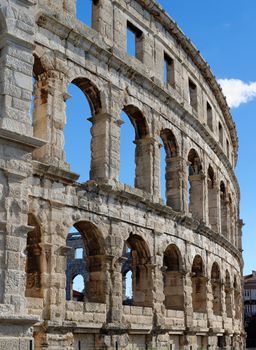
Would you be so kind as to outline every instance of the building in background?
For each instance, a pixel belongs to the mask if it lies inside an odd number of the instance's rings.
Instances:
[[[255,334],[256,326],[256,271],[252,271],[252,273],[248,275],[244,276],[244,314],[245,330],[247,334],[246,343],[247,348],[255,348],[256,346],[256,332]]]
[[[256,271],[252,271],[252,273],[248,275],[244,276],[244,309],[245,321],[252,317],[252,316],[256,316]]]

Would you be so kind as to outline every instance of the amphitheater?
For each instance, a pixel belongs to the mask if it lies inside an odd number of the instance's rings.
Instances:
[[[241,242],[242,222],[239,217],[239,186],[234,173],[238,144],[235,126],[222,91],[208,65],[197,50],[176,24],[154,0],[92,0],[92,28],[76,20],[76,0],[0,0],[0,194],[0,349],[18,350],[157,349],[169,350],[222,349],[244,349],[244,339],[241,274],[243,266]],[[85,183],[78,182],[79,177],[65,160],[64,135],[66,116],[67,87],[71,82],[80,88],[91,105],[91,124],[90,179]],[[121,111],[127,114],[134,130],[136,172],[133,187],[119,182]],[[79,265],[86,282],[81,301],[72,295],[72,276],[66,279],[67,257],[76,249],[67,244],[67,237],[74,226],[84,252]],[[166,155],[165,162],[166,202],[160,197],[160,154],[162,145]],[[128,31],[134,39],[135,54],[131,56],[127,51]],[[128,272],[132,280],[132,295],[126,299],[126,279]],[[34,94],[32,120],[30,116],[32,96]],[[78,150],[83,162],[83,150]]]

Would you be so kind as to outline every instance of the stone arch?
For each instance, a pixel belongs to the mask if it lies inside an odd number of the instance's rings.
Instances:
[[[149,135],[149,129],[148,124],[144,115],[138,107],[132,104],[124,106],[123,111],[126,113],[130,120],[134,128],[135,132],[135,140],[137,140],[142,139]]]
[[[196,312],[206,312],[206,285],[207,279],[205,276],[205,270],[203,260],[201,256],[197,254],[194,258],[192,266],[192,299],[193,311]]]
[[[164,290],[165,300],[164,302],[166,309],[180,310],[184,310],[184,292],[183,281],[182,264],[182,260],[180,252],[177,246],[171,243],[166,249],[164,253],[163,260],[163,270]]]
[[[86,284],[84,300],[90,302],[106,303],[106,261],[105,242],[102,233],[96,225],[89,221],[77,221],[73,226],[81,236],[86,253],[86,274],[83,270],[82,272],[76,271],[77,275],[79,273],[84,276],[86,275]]]
[[[165,177],[166,197],[166,201],[167,205],[172,207],[174,210],[181,211],[182,202],[181,204],[182,197],[180,192],[181,188],[180,178],[181,166],[181,162],[179,157],[178,159],[179,151],[179,146],[177,140],[175,136],[171,130],[166,128],[160,132],[160,137],[163,143],[165,152]]]
[[[102,108],[101,97],[100,92],[96,85],[90,80],[87,78],[82,77],[78,77],[78,78],[73,79],[71,83],[75,84],[76,86],[80,88],[87,98],[89,102],[91,110],[92,116],[96,115],[100,113]]]
[[[209,165],[207,174],[207,178],[208,198],[208,221],[213,231],[218,232],[218,190],[216,186],[216,180],[214,171],[211,165]]]
[[[196,218],[200,220],[203,219],[204,203],[204,184],[202,174],[202,164],[198,154],[196,150],[192,148],[188,154],[188,186],[189,190],[188,191],[188,204],[189,210],[193,215]]]
[[[151,257],[150,252],[148,245],[144,239],[140,236],[136,234],[131,233],[128,239],[126,240],[125,245],[129,249],[127,255],[127,251],[125,248],[123,256],[127,259],[124,263],[122,268],[123,280],[123,286],[125,276],[128,271],[132,271],[132,299],[129,303],[136,306],[147,306],[151,307],[153,300],[152,290],[153,286],[152,273]],[[123,296],[123,302],[126,300]]]
[[[225,279],[225,298],[226,314],[228,318],[232,318],[232,288],[230,274],[228,270],[226,268]]]
[[[166,157],[170,158],[173,157],[177,157],[179,154],[179,146],[177,142],[177,140],[174,134],[171,130],[166,128],[167,129],[163,129],[160,133],[160,136],[163,142],[166,153]]]
[[[25,297],[43,297],[43,285],[42,287],[43,282],[42,277],[44,270],[44,253],[42,245],[42,233],[40,224],[36,217],[32,213],[28,213],[28,225],[34,228],[27,235],[26,253],[27,253],[25,270],[26,272],[26,284]]]
[[[150,192],[152,179],[151,180],[152,172],[151,174],[152,163],[152,142],[150,136],[149,127],[145,116],[139,108],[134,105],[130,104],[124,106],[122,111],[126,114],[132,125],[134,130],[135,136],[135,140],[133,141],[135,145],[135,178],[134,185],[135,187],[145,191]],[[120,147],[124,146],[123,145],[121,136],[121,143]],[[130,170],[132,167],[130,165]],[[130,151],[133,152],[133,150]]]
[[[214,315],[216,315],[220,316],[222,311],[221,292],[221,278],[220,269],[218,263],[214,262],[212,266],[211,273],[211,284],[212,288],[213,306],[213,311]]]

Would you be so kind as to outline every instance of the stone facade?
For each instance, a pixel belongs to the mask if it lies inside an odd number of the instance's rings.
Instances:
[[[108,349],[115,347],[129,349],[157,347],[163,349],[243,349],[243,324],[241,274],[243,263],[241,252],[241,222],[239,218],[239,188],[234,172],[237,155],[237,134],[226,101],[208,65],[174,22],[153,0],[92,0],[92,29],[76,20],[76,0],[0,0],[0,187],[0,349],[85,349],[93,347]],[[64,154],[64,128],[66,120],[67,85],[72,82],[83,91],[91,105],[91,159],[90,180],[82,184],[77,182],[78,176],[71,171]],[[84,302],[66,300],[66,267],[69,250],[66,240],[72,226],[81,234],[86,252],[86,287]],[[127,113],[135,130],[136,158],[135,188],[119,183],[121,110]],[[166,153],[166,206],[160,198],[160,149],[162,143]],[[129,269],[132,275],[132,299],[130,305],[124,302],[124,278]],[[134,58],[126,53],[127,28],[134,33],[136,50]],[[29,112],[35,76],[32,124]]]

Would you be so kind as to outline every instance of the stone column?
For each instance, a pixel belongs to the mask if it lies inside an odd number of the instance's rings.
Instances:
[[[114,22],[113,13],[113,2],[110,0],[101,0],[95,1],[96,0],[92,1],[92,27],[100,33],[105,41],[108,45],[112,45],[113,43],[113,20]]]
[[[189,176],[190,184],[191,182],[190,193],[190,197],[189,210],[192,214],[193,216],[199,220],[201,220],[205,219],[205,212],[204,208],[205,202],[205,176],[201,174],[197,174],[199,175],[193,175]]]
[[[90,179],[95,180],[115,180],[119,177],[120,163],[120,128],[123,123],[121,119],[117,119],[108,113],[100,113],[89,119],[92,123],[92,127],[91,132],[92,136],[91,145],[91,162]]]
[[[183,192],[182,165],[182,161],[183,161],[181,157],[168,157],[170,158],[166,158],[166,176],[165,174],[166,182],[166,189],[167,205],[171,207],[175,210],[180,212],[183,208],[183,199],[182,201]]]
[[[154,146],[155,140],[152,138],[142,138],[144,139],[139,139],[133,142],[136,144],[135,158],[136,162],[136,170],[135,187],[150,193],[153,193],[153,166]]]
[[[64,74],[56,70],[50,70],[39,75],[35,87],[35,96],[33,118],[34,136],[47,141],[47,144],[39,149],[33,152],[34,159],[68,170],[69,170],[69,165],[65,162],[64,145],[64,129],[66,121],[66,100],[69,96],[66,92],[66,80]]]
[[[220,214],[219,216],[220,210],[219,205],[219,201],[218,199],[220,195],[220,191],[218,187],[216,186],[213,188],[209,188],[208,186],[208,222],[210,225],[212,230],[216,232],[220,232]]]
[[[155,322],[154,326],[158,328],[164,328],[165,322],[165,308],[164,303],[165,297],[164,293],[163,272],[163,257],[158,255],[156,255],[154,259],[155,259],[154,264],[155,264],[153,278],[153,308],[155,316]]]
[[[154,195],[156,200],[158,201],[160,197],[160,163],[161,159],[160,154],[160,150],[162,146],[163,145],[156,140],[155,141],[153,147],[153,172],[152,176],[153,180],[153,195]]]
[[[192,286],[191,271],[187,271],[189,270],[183,272],[183,276],[184,294],[184,307],[185,323],[185,327],[188,329],[192,327],[193,325],[193,303],[192,294],[193,290]]]
[[[227,234],[226,238],[231,242],[231,209],[230,202],[227,198],[226,204],[227,220]]]
[[[47,274],[44,279],[47,286],[44,291],[45,299],[45,317],[48,319],[57,323],[61,323],[64,318],[65,320],[66,305],[66,263],[66,257],[71,248],[66,245],[66,239],[67,231],[66,227],[62,225],[63,215],[63,205],[60,203],[52,201],[50,211],[48,218],[47,232],[48,236],[47,238],[49,243],[47,248],[48,262]]]
[[[225,237],[228,239],[228,211],[227,207],[228,203],[226,197],[224,193],[220,193],[220,209],[221,225],[221,229],[220,233]]]
[[[5,242],[3,261],[5,268],[3,271],[3,278],[1,283],[3,287],[2,303],[9,304],[15,314],[22,314],[26,313],[25,288],[26,281],[25,274],[25,257],[23,253],[26,247],[26,235],[32,228],[27,225],[28,199],[28,194],[25,183],[26,173],[22,172],[18,173],[13,168],[5,172],[6,176],[5,202],[6,212],[5,239],[2,241]]]
[[[122,270],[123,262],[127,259],[122,257],[116,259],[116,257],[112,256],[107,256],[107,274],[108,278],[107,285],[107,297],[108,312],[107,321],[109,324],[113,324],[117,325],[121,327],[122,318],[123,310],[123,295]]]
[[[86,298],[89,302],[104,303],[106,302],[106,255],[93,255],[86,257],[88,269],[88,273],[86,287]]]
[[[65,10],[71,15],[76,16],[76,0],[63,0],[63,6],[64,10]]]

